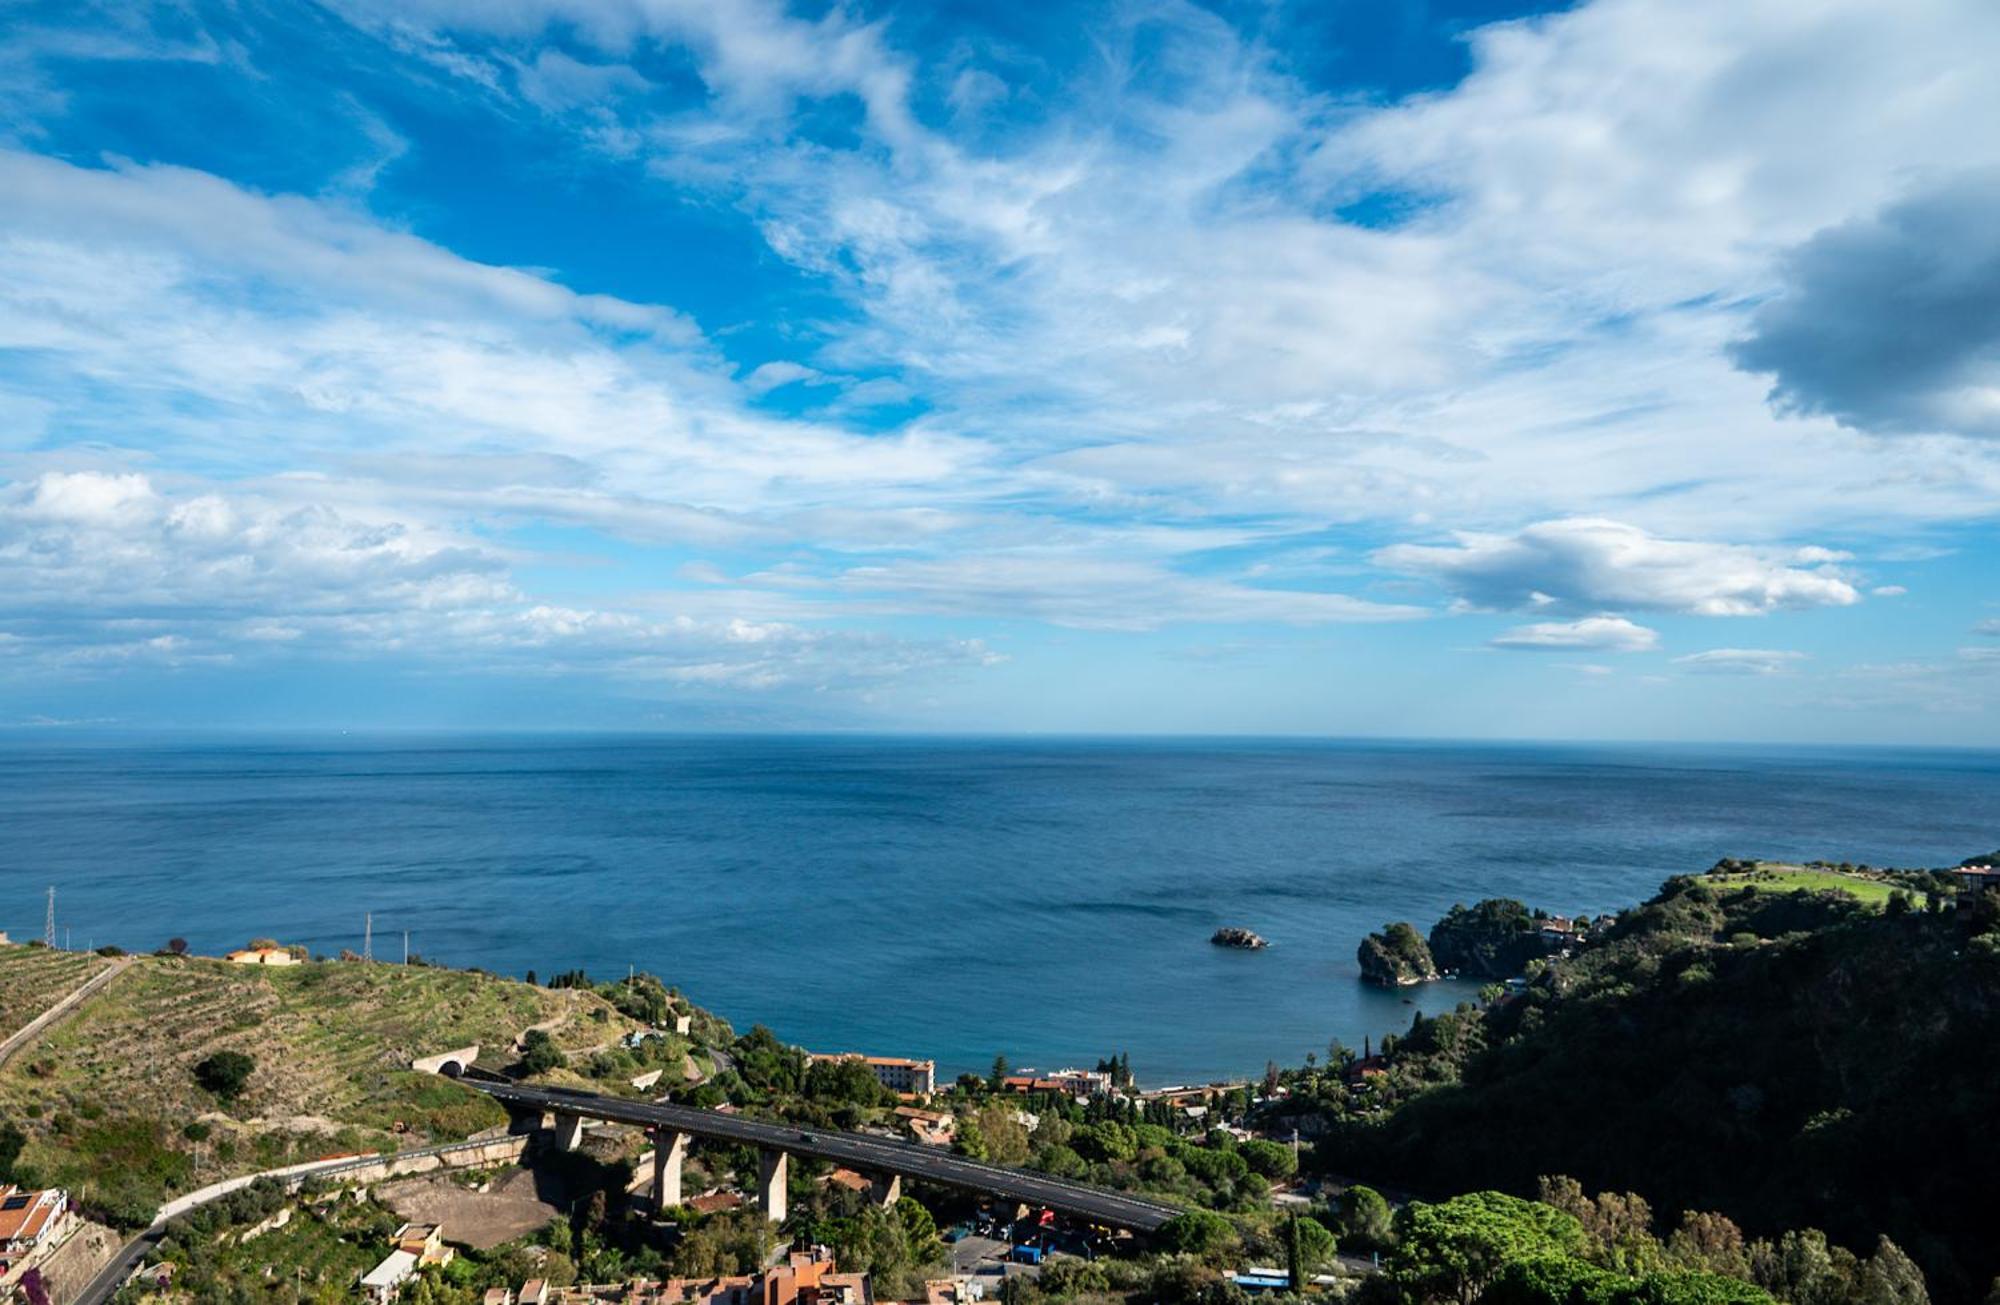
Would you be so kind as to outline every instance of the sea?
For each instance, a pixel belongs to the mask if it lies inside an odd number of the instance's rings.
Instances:
[[[329,954],[362,950],[370,919],[375,960],[424,959],[516,975],[583,969],[599,980],[650,970],[742,1029],[760,1023],[808,1049],[936,1058],[942,1073],[985,1072],[995,1059],[1050,1070],[1124,1053],[1145,1085],[1240,1078],[1379,1037],[1476,995],[1466,983],[1385,992],[1360,983],[1354,953],[1366,932],[1405,918],[1424,928],[1452,904],[1503,895],[1560,913],[1600,914],[1645,899],[1670,875],[1701,871],[1722,856],[1944,866],[2000,847],[2000,751],[1342,741],[1003,739],[880,737],[344,737],[0,742],[0,925],[17,940],[41,936],[53,886],[59,944],[154,949],[174,936],[211,955],[267,936]],[[1272,944],[1254,953],[1210,944],[1223,925],[1254,929]]]

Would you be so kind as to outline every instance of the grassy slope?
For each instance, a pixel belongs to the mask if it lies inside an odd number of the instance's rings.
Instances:
[[[1837,891],[1846,894],[1865,904],[1879,906],[1885,904],[1897,885],[1867,876],[1776,864],[1760,864],[1756,871],[1742,874],[1704,875],[1702,880],[1720,893],[1753,884],[1761,891],[1772,892]]]
[[[118,1191],[137,1201],[240,1172],[332,1152],[398,1144],[394,1124],[405,1123],[404,1147],[459,1137],[500,1120],[498,1107],[441,1080],[408,1072],[411,1058],[477,1042],[485,1063],[506,1063],[513,1038],[530,1025],[545,1025],[564,1048],[578,1051],[611,1041],[636,1026],[587,991],[552,991],[492,976],[435,969],[335,962],[266,970],[211,961],[145,957],[0,1072],[0,1115],[22,1121],[31,1135],[22,1163],[36,1176],[88,1190]],[[258,1065],[242,1098],[226,1108],[194,1081],[192,1066],[223,1048],[248,1052]],[[183,1136],[183,1124],[207,1116],[213,1135],[199,1142]]]
[[[66,952],[22,945],[0,946],[0,1039],[15,1032],[111,962],[90,952]]]

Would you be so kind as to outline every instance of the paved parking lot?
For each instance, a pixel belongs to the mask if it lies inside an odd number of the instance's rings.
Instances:
[[[1036,1276],[1037,1266],[1008,1263],[1009,1244],[1006,1240],[972,1234],[951,1244],[954,1274],[982,1275],[995,1282],[1008,1275]]]

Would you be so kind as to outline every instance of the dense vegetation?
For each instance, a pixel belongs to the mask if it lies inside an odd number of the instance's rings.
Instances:
[[[1861,1289],[1865,1273],[1839,1248],[1868,1253],[1884,1235],[1922,1266],[1940,1298],[1976,1300],[2000,1270],[2000,1238],[1992,1232],[1989,1178],[2000,1166],[2000,1132],[1991,1123],[2000,1039],[2000,893],[1967,898],[1954,909],[1941,891],[1921,910],[1917,891],[1939,886],[1927,877],[1885,883],[1880,910],[1845,892],[1761,890],[1718,877],[1672,879],[1656,899],[1600,926],[1598,941],[1567,960],[1534,964],[1526,990],[1416,1024],[1390,1046],[1391,1074],[1361,1085],[1338,1073],[1295,1075],[1290,1111],[1326,1134],[1317,1152],[1321,1165],[1447,1193],[1481,1186],[1530,1194],[1543,1174],[1571,1173],[1591,1187],[1639,1192],[1664,1211],[1717,1211],[1754,1237],[1773,1238],[1771,1256],[1828,1262],[1818,1279]],[[1823,1287],[1778,1291],[1788,1301],[1852,1299]]]
[[[1406,985],[1437,978],[1439,971],[1430,949],[1413,925],[1407,922],[1394,922],[1367,936],[1360,945],[1357,958],[1365,980],[1386,986]]]
[[[1553,949],[1543,942],[1540,930],[1544,918],[1530,911],[1526,905],[1513,899],[1486,899],[1469,908],[1456,904],[1434,925],[1429,934],[1429,948],[1439,968],[1470,978],[1505,979],[1521,974],[1530,962],[1544,957]]]

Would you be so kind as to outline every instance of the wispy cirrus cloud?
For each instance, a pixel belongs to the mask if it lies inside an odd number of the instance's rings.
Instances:
[[[1721,648],[1674,658],[1673,663],[1697,673],[1768,676],[1789,673],[1808,656],[1802,652],[1786,650]]]

